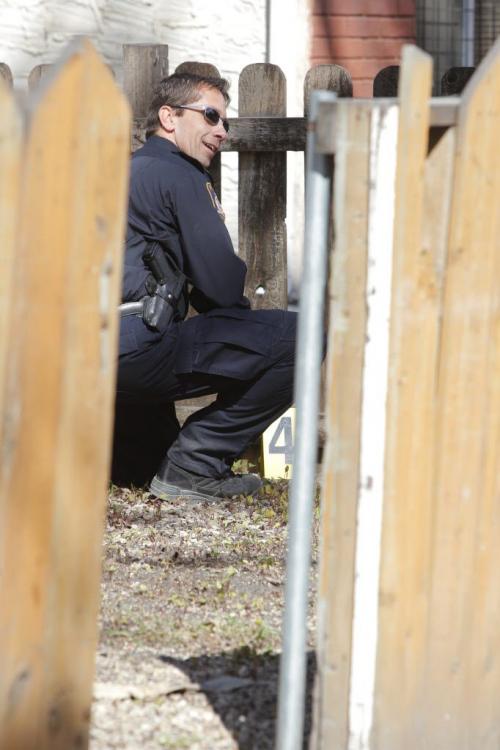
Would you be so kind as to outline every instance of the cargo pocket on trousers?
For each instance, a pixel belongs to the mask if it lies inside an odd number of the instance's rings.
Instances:
[[[260,316],[243,311],[236,315],[232,312],[207,315],[201,321],[195,337],[193,352],[193,371],[201,372],[244,380],[251,379],[271,365],[271,356],[277,334],[279,329],[262,321]]]
[[[227,377],[242,380],[249,380],[254,378],[269,366],[271,360],[266,355],[238,346],[222,342],[206,342],[194,349],[192,372],[197,372]]]

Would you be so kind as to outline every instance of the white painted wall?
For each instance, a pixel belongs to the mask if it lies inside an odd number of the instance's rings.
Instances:
[[[8,64],[13,72],[15,89],[24,90],[29,72],[38,64],[54,62],[68,43],[77,35],[88,36],[108,63],[114,68],[118,84],[122,79],[121,59],[123,43],[164,43],[169,45],[170,72],[184,60],[206,61],[216,65],[223,76],[231,81],[232,101],[229,112],[233,116],[238,112],[238,74],[247,64],[266,61],[266,0],[228,0],[216,3],[205,0],[0,0],[0,61]],[[306,0],[271,0],[270,62],[280,65],[287,76],[288,86],[289,115],[302,114],[302,84],[308,52],[307,47]],[[237,245],[236,185],[237,179],[237,154],[223,156],[223,201],[233,242]],[[297,255],[301,236],[297,236],[297,222],[293,220],[301,210],[289,208],[290,235],[289,250],[292,257]],[[290,184],[290,199],[298,192],[300,203],[302,199],[301,188]],[[297,172],[292,159],[290,168],[292,176]],[[298,173],[302,171],[301,155]]]
[[[265,0],[236,0],[224,3],[213,3],[206,0],[0,0],[0,59],[11,67],[17,87],[23,84],[31,68],[40,63],[53,62],[68,42],[76,35],[85,35],[92,39],[103,56],[116,69],[119,81],[121,70],[121,47],[122,43],[143,42],[165,43],[169,45],[171,69],[186,59],[205,60],[217,65],[222,73],[233,79],[247,63],[264,61],[265,51]]]
[[[309,67],[310,48],[309,19],[309,3],[305,0],[271,0],[269,62],[277,65],[284,71],[287,81],[287,115],[293,117],[303,116],[303,95],[304,79]],[[289,297],[293,300],[298,294],[301,275],[303,248],[304,218],[304,156],[302,152],[296,153],[288,153],[287,164],[287,227],[288,249],[288,275]]]

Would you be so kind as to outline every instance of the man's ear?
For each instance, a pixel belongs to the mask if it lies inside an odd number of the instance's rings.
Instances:
[[[174,118],[176,117],[174,108],[167,105],[164,105],[159,109],[158,114],[159,120],[162,127],[167,133],[173,133],[175,130],[175,122]]]

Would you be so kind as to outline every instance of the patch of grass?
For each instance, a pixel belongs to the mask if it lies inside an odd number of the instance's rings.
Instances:
[[[159,747],[165,750],[189,750],[194,744],[202,741],[201,735],[187,734],[183,733],[182,735],[177,734],[173,737],[163,736],[158,739]]]

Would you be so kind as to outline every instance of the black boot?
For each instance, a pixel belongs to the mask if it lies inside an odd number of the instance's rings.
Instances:
[[[232,473],[222,478],[204,477],[193,474],[169,462],[165,459],[150,485],[150,493],[162,499],[176,499],[180,497],[186,497],[195,500],[214,500],[241,495],[247,496],[256,494],[262,485],[262,479],[256,474],[249,474],[237,475]]]

